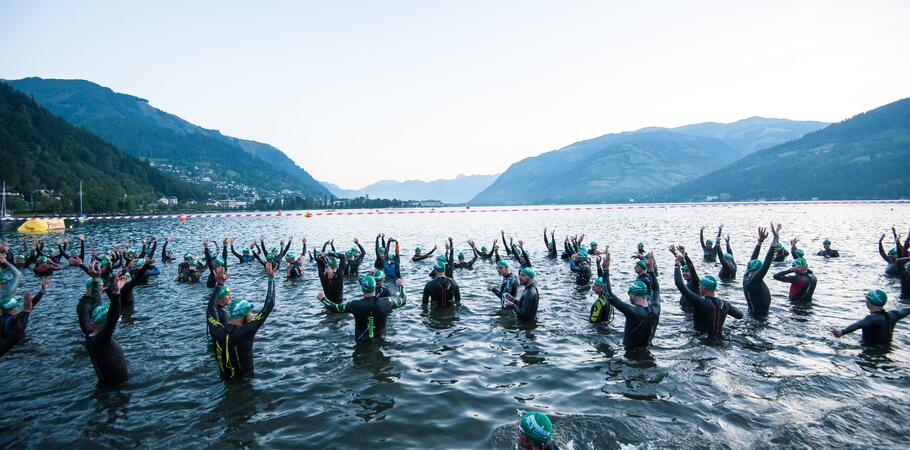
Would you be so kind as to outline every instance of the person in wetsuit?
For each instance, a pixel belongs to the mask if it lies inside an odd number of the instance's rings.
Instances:
[[[645,275],[649,278],[650,287],[640,279],[634,281],[628,289],[629,303],[623,302],[612,292],[609,274],[609,261],[607,255],[603,255],[607,262],[602,277],[606,300],[615,308],[625,316],[623,344],[627,349],[647,347],[651,342],[658,326],[661,308],[660,301],[660,290],[656,274],[653,269],[653,263],[654,259],[652,254],[648,264],[648,270]]]
[[[482,260],[488,260],[494,258],[495,255],[493,250],[491,248],[488,252],[488,248],[485,246],[481,246],[480,249],[475,249]],[[495,248],[499,239],[494,239],[493,243],[493,247]],[[497,259],[493,261],[499,261]]]
[[[396,282],[396,294],[392,296],[386,296],[382,297],[377,295],[376,279],[371,275],[365,275],[360,278],[360,284],[364,298],[341,304],[335,303],[323,297],[318,297],[329,310],[338,313],[350,313],[354,316],[355,324],[355,343],[364,344],[385,339],[388,319],[392,310],[402,307],[406,304],[406,298],[403,286],[404,282],[399,278]]]
[[[721,253],[721,249],[719,244],[715,246],[716,248],[716,255],[721,265],[718,275],[718,278],[722,281],[733,281],[736,277],[737,267],[730,244],[730,235],[727,235],[725,239],[726,249],[726,253]]]
[[[543,233],[544,241],[548,252],[547,255],[548,258],[557,258],[557,248],[555,238],[555,230],[551,231],[548,238],[547,229],[545,226]]]
[[[140,258],[131,262],[128,272],[137,284],[147,284],[150,278],[150,277],[159,275],[160,271],[154,264],[154,260],[150,258]],[[125,297],[121,291],[121,300],[124,301],[123,297]],[[124,302],[124,307],[126,307],[126,303]]]
[[[817,279],[812,271],[808,269],[808,265],[805,259],[799,258],[791,262],[792,268],[777,273],[772,277],[776,280],[783,282],[790,283],[789,294],[789,298],[791,302],[801,304],[807,304],[812,302],[812,297],[817,284]]]
[[[473,241],[469,241],[469,245],[473,252],[473,257],[471,261],[466,261],[464,252],[459,252],[457,256],[458,260],[459,261],[454,264],[454,268],[459,269],[473,269],[474,264],[478,258],[478,254]]]
[[[716,262],[717,258],[717,253],[715,247],[715,241],[711,240],[712,239],[705,240],[704,235],[704,231],[706,227],[702,226],[700,230],[700,243],[704,254],[703,259],[707,262]],[[720,225],[716,239],[717,244],[719,245],[721,238],[723,225]]]
[[[570,266],[570,270],[576,274],[575,284],[577,288],[585,287],[589,285],[591,281],[592,273],[589,262],[588,251],[582,247],[577,254],[573,256]]]
[[[60,270],[60,266],[56,263],[51,260],[45,255],[42,255],[37,258],[35,266],[33,268],[33,272],[36,276],[41,277],[47,277],[51,276],[54,272]]]
[[[289,253],[285,255],[285,262],[287,263],[286,276],[289,279],[295,279],[303,277],[304,269],[303,264],[305,261],[305,254],[301,254],[300,256],[295,258],[293,254]]]
[[[259,314],[252,314],[254,304],[244,300],[233,299],[226,308],[229,314],[230,318],[227,324],[221,323],[219,319],[216,304],[226,277],[224,269],[220,267],[216,269],[214,275],[216,282],[208,302],[206,322],[212,340],[221,378],[226,380],[241,377],[252,376],[254,372],[253,353],[253,344],[256,333],[265,322],[275,305],[275,270],[271,263],[266,263],[265,270],[268,280],[268,286],[265,300]]]
[[[900,247],[899,240],[895,239],[896,241],[895,247],[890,249],[886,253],[883,247],[883,241],[885,237],[885,233],[881,235],[878,245],[879,253],[883,260],[886,262],[887,266],[885,270],[885,275],[888,277],[895,277],[897,274],[896,260],[900,252]]]
[[[161,255],[161,260],[163,263],[167,263],[175,261],[176,257],[174,256],[173,251],[168,250],[168,247],[172,240],[172,236],[167,236],[163,245]]]
[[[524,412],[516,426],[516,432],[519,448],[526,450],[559,450],[558,445],[552,441],[553,431],[553,427],[551,422],[547,416],[538,412]]]
[[[217,267],[222,267],[227,273],[228,269],[227,251],[228,241],[226,237],[221,248],[221,255],[213,258],[212,254],[209,249],[208,240],[203,241],[205,263],[209,271],[209,276],[206,283],[207,287],[211,289],[215,286],[216,281],[214,278],[214,269]],[[277,265],[281,262],[277,259],[275,262],[275,270],[278,270]],[[211,241],[215,244],[216,248],[215,254],[217,254],[217,242]]]
[[[747,270],[743,278],[743,290],[747,303],[750,316],[756,319],[761,320],[767,317],[769,312],[771,297],[768,287],[764,282],[764,278],[768,272],[772,261],[780,245],[779,238],[780,224],[775,228],[772,223],[773,240],[763,261],[758,259],[762,244],[768,236],[767,230],[759,227],[758,236],[758,241],[752,253],[752,257],[747,266]]]
[[[24,339],[30,313],[43,297],[49,284],[49,278],[44,278],[39,292],[33,296],[31,292],[26,292],[21,303],[16,299],[11,296],[5,296],[0,299],[0,311],[2,311],[2,316],[0,316],[0,356],[2,356],[14,346]]]
[[[636,274],[637,280],[642,282],[648,289],[649,294],[651,290],[651,284],[652,278],[650,274],[649,266],[648,262],[643,258],[637,260],[633,268]]]
[[[203,271],[205,267],[201,262],[195,260],[194,256],[190,253],[186,253],[184,256],[184,261],[178,265],[178,274],[177,281],[183,283],[199,283]]]
[[[539,302],[539,292],[535,282],[535,272],[529,267],[522,267],[519,272],[519,281],[524,290],[520,298],[517,298],[508,294],[505,295],[504,306],[513,310],[519,320],[527,323],[536,321]]]
[[[346,252],[346,259],[347,263],[344,275],[350,277],[355,277],[359,276],[359,269],[365,257],[365,250],[356,237],[353,242],[357,246]]]
[[[831,328],[832,334],[838,338],[860,329],[862,330],[862,344],[870,346],[887,347],[892,340],[894,327],[898,321],[910,314],[910,308],[905,308],[889,311],[884,309],[887,299],[886,293],[880,290],[871,290],[866,293],[865,298],[866,305],[871,314],[843,329]]]
[[[428,252],[424,253],[420,246],[416,246],[414,253],[411,260],[413,262],[424,260],[430,257],[434,254],[438,247],[437,245],[434,245],[432,249]]]
[[[840,256],[838,251],[831,248],[832,242],[828,239],[823,240],[823,249],[816,253],[817,256],[822,256],[826,258],[835,258]]]
[[[901,290],[900,299],[905,300],[910,299],[910,257],[905,257],[896,260],[897,273],[896,276],[900,280]]]
[[[386,282],[393,282],[401,278],[400,267],[400,248],[398,241],[392,238],[389,238],[382,260],[380,269],[381,268],[386,275]],[[392,247],[394,242],[394,250]]]
[[[251,251],[250,246],[246,246],[242,247],[240,254],[235,249],[233,243],[235,242],[231,238],[230,247],[231,254],[237,258],[239,264],[251,263],[254,259]],[[301,253],[306,253],[305,240],[304,241],[304,251]],[[254,242],[252,246],[256,245]]]
[[[685,281],[688,289],[696,293],[699,289],[699,278],[695,267],[687,253],[685,247],[681,246],[671,246],[670,251],[679,263],[680,270]],[[679,305],[681,310],[686,313],[693,313],[693,308],[692,303],[687,300],[684,295],[680,294]]]
[[[675,286],[692,306],[694,326],[696,331],[707,334],[708,339],[723,339],[723,325],[728,315],[740,320],[744,317],[740,310],[730,303],[718,298],[715,293],[718,281],[711,275],[703,276],[699,281],[699,293],[690,290],[683,281],[680,268],[681,261],[677,259],[674,275]]]
[[[609,253],[604,253],[602,260],[603,268],[598,264],[598,278],[595,279],[592,290],[598,296],[591,308],[589,315],[589,321],[592,323],[612,322],[613,316],[613,308],[606,298],[606,287],[604,279],[604,273],[608,270],[610,257]]]
[[[447,269],[446,264],[441,261],[437,261],[434,267],[433,274],[434,278],[426,283],[422,295],[422,304],[425,308],[428,304],[435,308],[454,306],[460,304],[461,299],[459,286],[455,280],[445,275]]]
[[[15,291],[21,277],[21,273],[16,266],[8,262],[5,256],[0,256],[0,297],[5,297],[13,294]]]
[[[343,300],[344,278],[343,280],[344,267],[346,263],[345,255],[334,253],[322,253],[316,258],[319,279],[323,289],[320,294],[333,303],[337,304],[341,304]]]
[[[499,288],[497,288],[491,284],[487,285],[488,290],[494,294],[500,301],[504,301],[504,294],[508,294],[513,297],[517,297],[519,282],[516,276],[510,272],[509,265],[506,261],[501,260],[496,263],[497,269],[496,267],[497,272],[502,278]]]
[[[790,251],[790,255],[794,260],[800,258],[804,258],[805,254],[803,250],[795,247],[799,240],[798,238],[795,238],[790,241],[791,245]]]
[[[785,248],[781,242],[778,242],[775,247],[775,255],[773,261],[777,263],[786,261],[786,259],[791,253]]]
[[[135,302],[133,291],[137,284],[142,284],[141,282],[145,277],[146,273],[154,267],[154,260],[141,258],[136,263],[140,264],[137,269],[131,271],[127,270],[122,271],[121,275],[125,278],[126,282],[120,290],[121,308],[127,311],[131,311],[134,306]]]
[[[99,386],[122,386],[128,379],[127,362],[122,349],[118,342],[112,337],[121,315],[121,305],[120,290],[127,281],[121,276],[116,276],[108,290],[110,303],[94,307],[91,312],[91,326],[85,336],[85,345],[96,373]]]

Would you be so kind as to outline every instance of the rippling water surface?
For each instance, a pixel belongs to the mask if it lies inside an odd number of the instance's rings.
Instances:
[[[489,247],[501,229],[525,242],[536,266],[542,299],[536,327],[521,326],[484,288],[487,281],[498,281],[492,264],[478,261],[473,271],[457,271],[464,302],[455,313],[440,315],[421,310],[420,297],[432,260],[403,264],[409,303],[393,313],[385,345],[371,350],[354,349],[352,317],[326,314],[315,296],[320,289],[314,266],[307,266],[303,280],[278,282],[277,306],[260,332],[255,345],[256,376],[249,382],[222,383],[207,345],[203,321],[206,286],[175,284],[176,264],[161,264],[162,276],[136,291],[136,310],[115,332],[129,362],[130,382],[120,390],[99,389],[74,314],[85,276],[75,268],[54,275],[49,293],[31,316],[27,340],[0,360],[3,381],[0,448],[86,446],[93,442],[107,447],[398,448],[513,448],[513,424],[519,409],[544,411],[554,419],[557,440],[570,449],[650,447],[709,448],[889,446],[910,444],[910,322],[899,323],[890,352],[863,350],[857,333],[835,341],[828,327],[842,327],[866,314],[861,293],[877,286],[889,292],[891,307],[898,307],[899,284],[883,276],[884,265],[877,252],[877,238],[895,223],[905,232],[910,218],[910,205],[837,205],[832,204],[631,209],[602,211],[480,213],[394,216],[339,216],[194,220],[182,225],[174,219],[77,224],[70,237],[82,232],[99,248],[152,234],[174,236],[173,251],[201,253],[201,239],[233,236],[246,243],[264,233],[269,244],[293,234],[297,253],[304,235],[311,244],[331,239],[344,248],[357,236],[370,251],[377,231],[400,239],[408,258],[414,245],[429,247],[451,235],[461,249],[469,238]],[[741,275],[755,242],[756,228],[772,220],[784,223],[783,238],[800,237],[800,247],[814,254],[825,237],[833,240],[841,259],[808,258],[819,280],[813,307],[797,311],[787,304],[787,286],[766,277],[774,298],[767,322],[727,320],[728,339],[722,346],[702,344],[677,304],[668,245],[684,244],[698,254],[698,228],[704,223],[711,235],[721,222],[730,233]],[[612,278],[619,292],[635,277],[627,258],[639,240],[655,251],[662,267],[663,313],[649,353],[627,356],[622,347],[622,315],[608,326],[594,326],[585,321],[594,294],[574,290],[572,275],[564,261],[546,259],[541,235],[544,227],[557,228],[557,236],[583,232],[616,254]],[[259,264],[239,266],[233,259],[230,282],[235,296],[261,303],[267,285]],[[746,309],[740,281],[719,286],[719,295]],[[700,273],[716,273],[715,266],[695,259]],[[358,288],[352,280],[346,286],[346,297],[354,300]],[[23,286],[36,290],[39,282],[28,273]],[[18,241],[20,236],[7,227],[1,239]]]

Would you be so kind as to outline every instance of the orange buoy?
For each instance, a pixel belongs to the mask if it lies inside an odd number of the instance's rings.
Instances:
[[[187,219],[187,215],[182,213],[178,215],[178,221],[181,223],[185,223]]]

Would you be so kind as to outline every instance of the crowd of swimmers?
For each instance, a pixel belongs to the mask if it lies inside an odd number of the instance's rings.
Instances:
[[[201,260],[190,251],[178,258],[170,247],[172,239],[168,236],[160,247],[156,236],[100,253],[79,234],[77,243],[64,236],[52,244],[23,239],[19,247],[0,242],[0,357],[24,339],[30,314],[46,294],[54,273],[70,265],[86,273],[85,289],[76,306],[77,320],[100,386],[120,386],[128,380],[127,362],[122,349],[113,336],[121,315],[135,307],[134,287],[162,274],[154,257],[167,264],[175,263],[177,283],[205,283],[210,292],[204,308],[209,340],[222,379],[231,379],[253,375],[253,339],[276,305],[276,277],[301,278],[307,265],[315,265],[322,289],[316,297],[328,313],[353,315],[354,339],[359,346],[384,340],[391,312],[406,305],[405,283],[401,276],[401,244],[397,239],[378,234],[374,242],[372,267],[362,268],[366,250],[357,238],[350,249],[337,250],[333,239],[309,251],[304,237],[299,253],[292,253],[293,236],[270,248],[263,237],[237,248],[233,239],[203,242]],[[773,274],[772,279],[789,284],[788,299],[795,305],[810,305],[818,282],[795,238],[786,249],[780,236],[781,224],[773,225],[758,229],[755,247],[741,277],[745,310],[716,295],[718,283],[736,280],[738,267],[729,240],[720,225],[714,240],[705,238],[705,227],[699,233],[703,261],[719,265],[717,275],[699,275],[688,251],[681,245],[669,246],[673,259],[673,282],[680,294],[679,307],[691,316],[694,329],[709,340],[723,340],[726,317],[762,319],[768,318],[772,296],[765,279],[772,265],[789,262],[790,268]],[[636,277],[627,285],[627,302],[614,292],[609,270],[615,261],[608,247],[585,241],[585,235],[565,236],[561,252],[556,244],[555,231],[544,229],[543,236],[548,258],[565,260],[578,290],[592,289],[596,297],[587,317],[591,323],[610,323],[616,310],[625,317],[623,343],[627,349],[647,348],[656,334],[661,312],[661,290],[655,254],[639,242],[631,257]],[[503,230],[489,247],[466,241],[470,258],[448,238],[442,253],[434,257],[438,246],[426,251],[416,245],[410,262],[416,264],[431,258],[429,277],[422,290],[421,305],[427,309],[455,308],[461,303],[461,292],[455,277],[456,270],[472,270],[479,259],[493,265],[501,281],[485,286],[504,309],[513,311],[518,321],[535,322],[540,298],[532,261],[523,241],[507,238]],[[878,288],[864,293],[869,315],[847,327],[830,330],[836,338],[861,329],[863,345],[886,347],[891,342],[895,324],[910,313],[910,308],[885,310],[888,294]],[[228,283],[231,260],[239,264],[260,263],[267,278],[266,297],[257,313],[250,301],[234,298]],[[900,299],[910,299],[910,231],[904,242],[892,227],[893,246],[884,244],[886,234],[879,241],[879,253],[886,264],[885,275],[900,279]],[[524,413],[515,428],[522,448],[554,448],[552,424],[544,413]],[[40,281],[40,291],[16,295],[23,271],[31,271]],[[344,297],[344,278],[356,278],[360,291],[354,299]],[[827,238],[815,256],[826,258],[841,257]]]

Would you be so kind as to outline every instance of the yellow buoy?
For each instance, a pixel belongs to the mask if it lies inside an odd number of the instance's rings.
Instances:
[[[31,219],[22,224],[17,231],[24,233],[42,233],[52,231],[58,231],[65,230],[66,227],[64,219]]]

